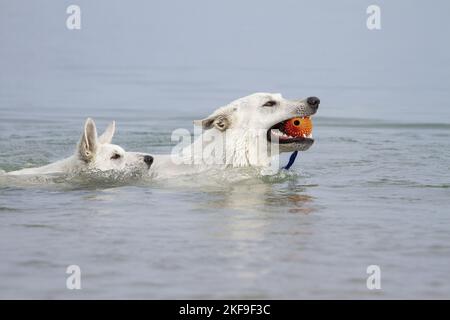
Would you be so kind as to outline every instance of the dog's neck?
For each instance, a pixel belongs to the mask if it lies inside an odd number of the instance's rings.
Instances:
[[[229,130],[222,132],[215,129],[211,129],[205,131],[190,145],[182,150],[181,160],[185,164],[214,165],[233,167],[239,167],[256,166],[265,167],[270,166],[271,161],[271,157],[268,153],[268,147],[266,138],[261,136],[261,131],[241,130]]]

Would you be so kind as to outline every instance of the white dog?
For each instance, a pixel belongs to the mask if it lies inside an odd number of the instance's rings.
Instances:
[[[69,158],[41,167],[24,169],[7,173],[9,175],[35,175],[59,173],[67,173],[85,171],[105,171],[112,170],[122,172],[140,171],[144,172],[148,171],[153,162],[153,157],[147,154],[131,152],[125,152],[124,149],[117,145],[111,144],[112,139],[115,131],[115,122],[111,123],[100,137],[98,137],[96,126],[93,120],[88,118],[85,123],[83,133],[75,154]]]
[[[155,155],[155,163],[152,171],[157,175],[177,174],[187,170],[187,165],[201,170],[209,165],[221,165],[227,167],[265,167],[270,166],[272,158],[282,152],[304,151],[310,148],[314,141],[312,135],[299,137],[292,137],[283,131],[283,122],[295,117],[309,117],[317,112],[320,101],[317,97],[310,97],[305,99],[291,100],[284,99],[281,94],[261,93],[255,93],[232,102],[218,109],[205,119],[194,121],[194,124],[200,126],[203,130],[192,143],[190,135],[186,135],[182,142],[174,150],[171,156]]]
[[[297,117],[310,117],[317,112],[320,102],[317,97],[310,97],[305,99],[291,100],[284,99],[281,94],[261,93],[255,93],[232,102],[218,109],[205,119],[193,121],[196,125],[202,128],[201,132],[195,140],[191,142],[191,135],[188,131],[182,142],[175,148],[171,155],[158,155],[153,157],[149,155],[138,153],[125,152],[121,147],[110,144],[115,128],[114,122],[108,126],[104,134],[98,137],[95,125],[91,119],[87,119],[82,137],[75,155],[66,159],[43,167],[20,170],[8,173],[13,175],[32,174],[43,174],[61,172],[68,172],[87,169],[100,170],[117,170],[122,171],[136,169],[148,169],[153,177],[168,177],[199,172],[212,167],[267,167],[271,165],[272,158],[283,152],[304,151],[310,148],[314,141],[312,135],[299,137],[291,137],[283,130],[285,121]]]

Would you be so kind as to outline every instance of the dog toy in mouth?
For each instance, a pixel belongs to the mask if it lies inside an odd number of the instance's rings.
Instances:
[[[311,117],[298,117],[287,120],[284,125],[283,131],[287,134],[292,137],[301,137],[310,135],[312,132],[312,122],[310,118]]]

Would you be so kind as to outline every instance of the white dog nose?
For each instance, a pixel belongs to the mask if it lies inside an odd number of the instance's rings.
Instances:
[[[144,157],[144,161],[148,166],[149,168],[153,162],[153,160],[154,160],[152,156],[146,155]]]

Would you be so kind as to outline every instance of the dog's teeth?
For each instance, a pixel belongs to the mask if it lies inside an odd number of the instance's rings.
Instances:
[[[274,136],[278,136],[278,137],[282,136],[282,132],[277,129],[273,130],[275,129],[271,130],[271,132]]]

